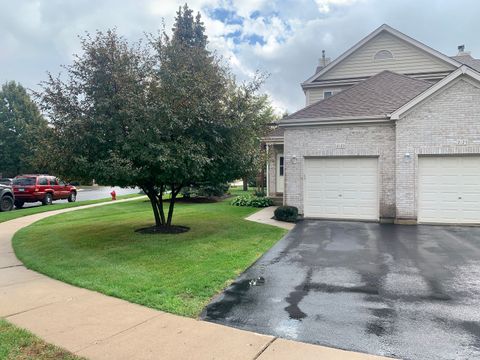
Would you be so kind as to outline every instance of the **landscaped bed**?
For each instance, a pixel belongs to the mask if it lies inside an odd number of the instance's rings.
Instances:
[[[45,360],[78,360],[85,359],[76,356],[60,348],[46,343],[27,331],[18,328],[14,326],[2,319],[0,319],[0,359]]]
[[[193,317],[197,316],[209,300],[283,236],[285,230],[244,220],[250,214],[258,209],[230,206],[230,200],[214,203],[198,204],[180,203],[176,206],[174,224],[190,227],[190,231],[179,234],[141,234],[134,230],[153,224],[150,202],[139,200],[61,214],[62,222],[57,216],[45,219],[22,230],[16,234],[13,243],[16,254],[27,267],[63,281],[154,308],[177,314]]]

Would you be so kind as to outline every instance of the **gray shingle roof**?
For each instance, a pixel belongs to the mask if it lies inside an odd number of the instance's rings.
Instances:
[[[474,69],[475,70],[480,72],[480,59],[476,59],[474,58],[470,55],[463,55],[459,56],[452,56],[451,58]]]
[[[381,116],[391,113],[399,108],[431,86],[431,82],[415,79],[389,71],[382,71],[382,72],[347,89],[333,96],[310,105],[284,118],[285,120],[306,119],[313,119],[351,117],[356,117],[361,120],[362,117]]]
[[[284,133],[284,129],[277,126],[270,132],[269,132],[267,136],[270,137],[283,137]]]

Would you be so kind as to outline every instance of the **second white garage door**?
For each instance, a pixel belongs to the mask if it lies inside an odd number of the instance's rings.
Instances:
[[[425,223],[480,223],[480,156],[456,156],[448,157],[419,157],[418,194],[418,221]]]
[[[378,158],[305,158],[304,200],[304,217],[310,217],[340,219],[378,220]]]

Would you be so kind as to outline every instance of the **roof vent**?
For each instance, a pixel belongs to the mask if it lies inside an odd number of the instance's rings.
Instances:
[[[327,66],[331,61],[331,59],[326,57],[325,56],[325,50],[322,50],[322,56],[319,60],[319,63],[316,69],[316,73],[317,73]]]
[[[466,51],[465,50],[465,46],[464,44],[457,46],[458,52],[457,56],[461,56],[470,55],[470,52]]]

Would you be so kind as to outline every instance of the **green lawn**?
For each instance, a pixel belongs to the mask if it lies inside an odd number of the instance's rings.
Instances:
[[[285,230],[244,220],[244,218],[259,209],[231,206],[229,198],[223,202],[204,204],[181,203],[176,206],[174,224],[189,226],[191,231],[180,234],[158,234],[150,235],[134,233],[135,229],[152,225],[153,219],[150,204],[142,200],[77,211],[45,219],[22,230],[16,234],[13,243],[17,256],[30,268],[62,281],[101,292],[154,308],[191,317],[197,316],[210,299],[222,289],[285,234]]]
[[[17,360],[78,360],[83,359],[55,346],[46,343],[29,332],[14,326],[0,318],[0,359]]]
[[[17,209],[7,212],[0,212],[0,223],[10,220],[26,216],[49,211],[58,210],[66,208],[75,207],[86,205],[111,201],[111,198],[103,198],[105,199],[93,200],[81,201],[70,203],[55,203],[55,201],[52,205],[44,206],[40,205],[35,207],[19,209],[18,211]],[[117,200],[140,196],[139,194],[129,194],[127,195],[117,196]]]

